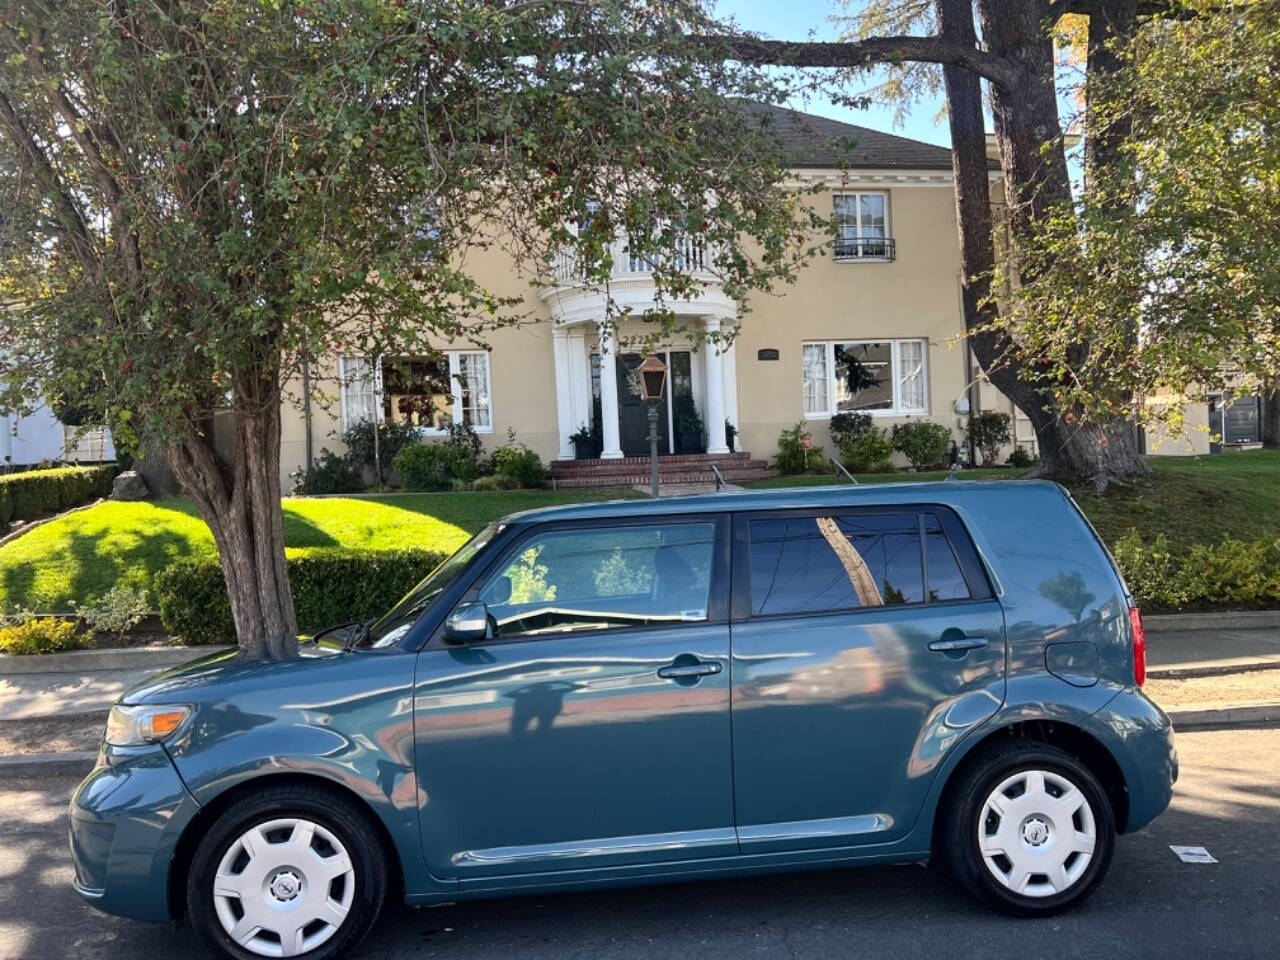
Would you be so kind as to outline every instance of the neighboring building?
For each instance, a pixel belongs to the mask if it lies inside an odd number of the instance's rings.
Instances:
[[[794,161],[796,184],[821,186],[810,202],[841,219],[841,238],[802,271],[796,285],[753,296],[747,313],[712,283],[695,300],[666,303],[688,327],[737,332],[731,347],[723,351],[696,346],[691,337],[675,337],[660,350],[670,369],[668,398],[662,410],[661,449],[668,458],[682,452],[681,415],[692,402],[704,425],[698,444],[736,476],[752,476],[775,454],[779,433],[803,421],[818,444],[829,446],[828,421],[837,410],[867,411],[886,429],[908,417],[926,417],[947,427],[961,446],[967,408],[1004,410],[1014,416],[1016,441],[1035,454],[1035,439],[1028,422],[984,379],[962,343],[961,269],[949,149],[784,109],[775,111],[777,126]],[[493,248],[470,258],[477,278],[500,296],[521,296],[539,322],[497,331],[488,337],[489,349],[441,341],[448,370],[423,357],[327,357],[311,371],[315,389],[338,402],[285,411],[281,470],[291,473],[322,448],[340,449],[337,433],[358,420],[377,416],[420,424],[425,435],[439,435],[444,417],[466,418],[491,448],[506,442],[509,430],[548,461],[570,461],[575,454],[569,437],[584,426],[595,431],[598,465],[555,465],[561,482],[643,481],[646,467],[619,460],[648,454],[646,410],[629,388],[627,375],[643,358],[625,347],[626,338],[643,330],[643,320],[630,320],[620,328],[621,347],[601,332],[605,296],[577,282],[570,262],[554,263],[547,287],[534,291],[504,255]],[[638,315],[653,304],[653,284],[644,262],[631,259],[620,239],[615,253],[610,295]],[[726,422],[737,429],[736,449],[756,459],[729,459]],[[663,468],[672,476],[695,470],[689,461],[668,459]],[[856,143],[842,170],[836,144],[848,138]],[[697,271],[705,254],[691,245],[685,254]]]
[[[8,414],[0,415],[0,466],[29,466],[45,462],[105,462],[115,460],[115,452],[109,431],[104,428],[91,430],[77,437],[75,428],[63,425],[46,405],[42,404],[28,415]]]

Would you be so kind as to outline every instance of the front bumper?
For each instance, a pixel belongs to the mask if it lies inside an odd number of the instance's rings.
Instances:
[[[189,794],[163,748],[150,746],[142,748],[103,748],[98,764],[74,792],[70,808],[70,843],[75,872],[74,888],[89,904],[107,913],[141,920],[160,921],[171,919],[168,890],[170,865],[180,837],[200,807]]]
[[[1172,724],[1167,715],[1138,688],[1130,686],[1118,694],[1104,707],[1089,718],[1086,728],[1102,742],[1108,744],[1124,778],[1128,796],[1128,813],[1125,824],[1117,824],[1118,831],[1125,833],[1137,830],[1153,820],[1168,807],[1179,772],[1179,765]]]

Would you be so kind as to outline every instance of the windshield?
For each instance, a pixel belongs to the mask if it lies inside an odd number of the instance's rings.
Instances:
[[[369,648],[394,646],[406,634],[421,615],[463,572],[477,556],[503,528],[503,524],[495,522],[487,526],[424,579],[391,610],[371,625],[354,646]]]

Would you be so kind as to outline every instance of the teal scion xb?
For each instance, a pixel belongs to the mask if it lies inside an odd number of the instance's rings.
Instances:
[[[1143,693],[1145,643],[1140,615],[1106,550],[1062,488],[1046,482],[944,482],[794,490],[573,506],[517,514],[486,527],[378,621],[340,626],[303,645],[303,656],[287,663],[246,662],[221,653],[164,673],[128,691],[112,712],[98,763],[71,800],[71,837],[77,891],[102,911],[152,921],[186,917],[219,957],[344,957],[369,930],[392,890],[411,904],[806,869],[946,859],[959,885],[1008,914],[1042,916],[1078,903],[1103,880],[1119,833],[1137,830],[1167,808],[1178,769],[1170,721]]]

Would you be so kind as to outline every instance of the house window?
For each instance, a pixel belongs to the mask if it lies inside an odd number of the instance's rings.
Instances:
[[[809,342],[802,345],[804,409],[806,418],[824,419],[838,412],[865,412],[882,415],[924,414],[928,412],[928,399],[925,340],[920,339],[901,340]]]
[[[375,366],[362,358],[342,357],[340,363],[343,429],[381,414],[383,422],[415,425],[427,434],[443,434],[452,420],[469,423],[476,432],[493,432],[490,356],[484,351],[448,351],[439,357],[382,357]]]
[[[835,257],[836,261],[857,260],[890,260],[894,258],[894,241],[889,238],[887,214],[887,194],[883,192],[857,192],[833,195],[834,213],[837,229],[837,238],[835,242]]]

